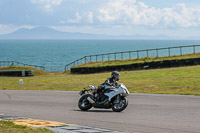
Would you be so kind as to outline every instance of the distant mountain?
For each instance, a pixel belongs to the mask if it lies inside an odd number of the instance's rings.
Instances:
[[[23,28],[16,31],[12,33],[4,35],[0,35],[0,39],[94,39],[98,39],[102,37],[103,38],[107,38],[108,36],[91,34],[79,33],[63,32],[59,31],[46,27],[36,27],[38,28],[28,29]]]
[[[124,35],[114,36],[110,35],[96,34],[83,33],[73,32],[63,32],[59,31],[46,27],[36,27],[38,28],[28,29],[22,28],[12,33],[4,35],[0,35],[0,39],[185,39],[183,38],[171,37],[164,35],[153,36],[143,35],[129,35],[131,36]]]

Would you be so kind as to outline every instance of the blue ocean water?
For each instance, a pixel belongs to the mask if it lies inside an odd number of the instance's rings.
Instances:
[[[200,45],[200,41],[196,40],[0,40],[0,61],[14,61],[23,63],[27,64],[45,66],[64,66],[67,64],[84,56],[91,55],[107,53],[119,52],[126,51],[131,51],[149,49],[160,48],[180,46],[193,45]],[[148,56],[155,56],[155,51],[150,51]],[[193,48],[189,48],[191,49],[184,50],[185,53],[191,53]],[[158,54],[164,55],[168,53],[167,51],[162,51]],[[179,52],[179,50],[172,51],[171,50],[171,54]],[[141,56],[145,55],[145,53],[141,53]],[[199,47],[196,51],[200,51]],[[133,57],[137,55],[131,55]]]

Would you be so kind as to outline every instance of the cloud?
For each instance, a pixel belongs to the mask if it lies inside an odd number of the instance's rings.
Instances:
[[[61,4],[63,0],[31,0],[31,2],[35,4],[39,4],[43,6],[44,7],[46,11],[53,11],[53,6],[57,6]]]
[[[152,26],[169,27],[183,27],[183,28],[200,26],[200,9],[196,8],[189,8],[183,3],[176,4],[174,7],[168,8],[160,8],[150,7],[144,3],[142,2],[138,2],[135,0],[109,0],[104,6],[98,9],[99,14],[96,18],[102,23],[109,24],[130,25],[147,26],[154,27]]]
[[[75,17],[77,18],[73,19],[69,19],[65,21],[61,20],[63,21],[60,21],[61,24],[70,23],[76,23],[74,24],[79,23],[80,23],[80,22],[82,18],[79,13],[80,12],[76,12]]]
[[[67,22],[70,23],[80,23],[80,22],[82,18],[79,14],[79,12],[76,12],[75,16],[77,17],[74,19],[68,19]]]
[[[8,34],[13,32],[21,28],[31,29],[35,27],[36,26],[27,25],[23,25],[19,26],[10,24],[6,25],[4,24],[0,24],[0,35]]]
[[[75,14],[75,18],[72,18],[65,20],[60,21],[61,24],[70,24],[68,23],[82,25],[93,24],[94,23],[93,18],[94,20],[94,16],[92,11],[88,11],[90,12],[82,12],[81,16],[79,12],[76,12]]]
[[[91,25],[93,22],[93,13],[90,11],[88,14],[87,18],[88,17],[89,24],[90,23]]]

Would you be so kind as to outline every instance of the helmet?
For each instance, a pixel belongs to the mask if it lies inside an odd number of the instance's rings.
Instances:
[[[118,81],[120,78],[120,73],[117,71],[113,71],[111,74],[111,78],[112,78],[116,81]]]

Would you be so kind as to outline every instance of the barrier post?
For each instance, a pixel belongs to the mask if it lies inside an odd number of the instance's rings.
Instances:
[[[168,48],[168,52],[169,58],[171,56],[170,53],[170,48]]]

